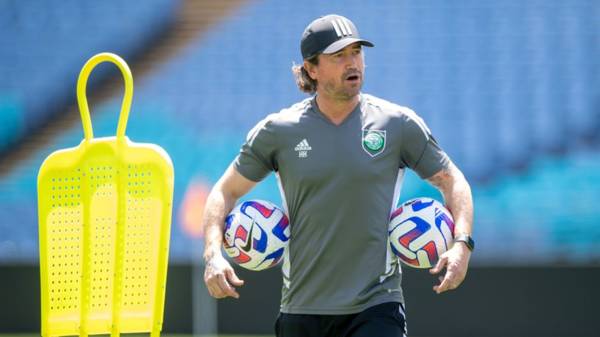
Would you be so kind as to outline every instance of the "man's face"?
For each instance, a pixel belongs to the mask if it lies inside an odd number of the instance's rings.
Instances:
[[[348,100],[358,95],[362,87],[364,72],[364,59],[360,43],[354,43],[335,53],[331,54],[323,54],[319,55],[319,64],[315,65],[305,62],[305,67],[308,71],[310,76],[318,82],[317,93],[341,100]]]

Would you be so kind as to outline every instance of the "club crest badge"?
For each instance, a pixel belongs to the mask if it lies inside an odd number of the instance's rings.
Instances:
[[[383,152],[385,148],[386,142],[386,130],[368,130],[364,129],[362,132],[362,147],[364,151],[368,153],[372,158]]]

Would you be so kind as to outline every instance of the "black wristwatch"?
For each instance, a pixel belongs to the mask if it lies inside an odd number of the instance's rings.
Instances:
[[[471,236],[467,234],[459,234],[455,237],[454,242],[464,242],[467,247],[470,251],[473,251],[475,247],[475,243]]]

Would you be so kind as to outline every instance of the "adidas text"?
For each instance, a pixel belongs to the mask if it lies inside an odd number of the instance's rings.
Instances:
[[[312,150],[307,140],[305,139],[304,138],[301,142],[296,145],[295,150],[296,151],[298,152],[298,157],[301,158],[306,158],[308,155],[308,151]]]

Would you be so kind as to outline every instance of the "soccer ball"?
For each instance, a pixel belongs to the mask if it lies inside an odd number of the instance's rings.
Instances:
[[[237,205],[225,219],[225,224],[223,245],[226,252],[237,264],[247,269],[257,271],[266,269],[277,265],[281,260],[288,243],[290,235],[289,221],[285,213],[275,205],[267,201],[257,200],[250,200]]]
[[[391,214],[388,230],[391,248],[394,253],[402,262],[411,267],[418,268],[430,268],[436,264],[439,256],[452,247],[454,235],[454,221],[450,212],[439,202],[430,198],[417,198],[405,202]]]

